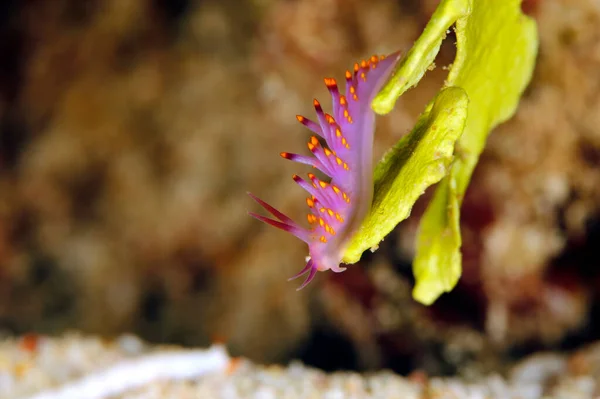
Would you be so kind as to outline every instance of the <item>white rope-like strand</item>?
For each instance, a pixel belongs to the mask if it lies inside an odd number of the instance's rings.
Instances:
[[[182,351],[162,353],[149,355],[136,359],[121,362],[110,368],[87,375],[81,379],[64,385],[56,389],[44,391],[24,399],[101,399],[118,395],[142,386],[156,380],[182,380],[195,378],[209,373],[225,371],[231,360],[223,346],[214,346],[207,350]]]

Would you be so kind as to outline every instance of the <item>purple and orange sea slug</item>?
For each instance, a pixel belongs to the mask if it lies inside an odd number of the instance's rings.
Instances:
[[[313,166],[331,178],[330,182],[322,181],[310,172],[306,181],[297,175],[293,176],[294,181],[310,194],[306,201],[310,209],[307,217],[310,228],[305,228],[260,199],[250,193],[248,194],[278,220],[271,219],[254,213],[249,214],[266,223],[291,233],[309,245],[309,256],[306,266],[289,280],[309,274],[299,289],[304,288],[314,277],[317,271],[331,270],[338,273],[346,269],[339,266],[349,240],[360,226],[370,208],[373,195],[373,145],[375,125],[375,114],[371,107],[371,102],[391,74],[399,57],[398,52],[386,57],[375,56],[354,65],[354,72],[346,71],[346,95],[340,94],[335,78],[324,78],[333,101],[333,114],[325,113],[317,99],[313,101],[317,117],[317,123],[298,114],[298,121],[316,134],[307,144],[313,156],[306,156],[284,152],[280,154],[283,158]],[[320,138],[327,145],[322,145]]]

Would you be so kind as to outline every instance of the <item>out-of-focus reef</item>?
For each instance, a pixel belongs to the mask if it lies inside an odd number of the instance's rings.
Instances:
[[[295,114],[311,115],[312,98],[328,99],[322,77],[339,77],[358,58],[410,48],[438,2],[406,0],[278,0],[244,1],[191,0],[11,1],[0,5],[0,325],[11,334],[34,330],[52,334],[73,328],[109,336],[130,330],[152,341],[201,345],[224,339],[233,352],[260,361],[282,361],[296,355],[325,369],[390,367],[403,372],[418,366],[436,374],[498,368],[510,354],[531,348],[579,345],[600,335],[591,315],[599,312],[600,218],[600,10],[595,0],[527,0],[523,7],[538,21],[541,41],[538,66],[515,117],[492,134],[463,205],[464,274],[457,290],[427,309],[411,300],[410,262],[416,225],[424,203],[417,204],[412,217],[383,242],[379,251],[341,275],[320,274],[315,283],[299,293],[286,279],[302,267],[306,249],[293,238],[257,223],[245,214],[255,206],[245,194],[249,189],[301,221],[304,217],[304,196],[290,178],[304,169],[278,158],[281,151],[302,151],[307,134],[296,122]],[[451,34],[443,47],[435,69],[401,99],[394,113],[379,119],[375,148],[377,156],[409,130],[420,111],[441,85],[454,54]]]
[[[596,398],[600,392],[600,345],[587,345],[576,351],[565,353],[546,352],[527,357],[514,366],[505,377],[493,372],[476,381],[452,377],[442,378],[428,375],[421,371],[403,377],[385,370],[367,373],[345,372],[327,373],[295,361],[286,366],[278,365],[260,365],[241,357],[231,358],[222,346],[216,345],[208,349],[183,348],[176,346],[150,345],[131,335],[123,335],[110,340],[70,333],[60,337],[49,337],[30,335],[0,342],[0,359],[4,360],[0,372],[0,399],[61,399],[67,397],[95,399],[113,399],[222,398],[315,398],[385,399],[401,397],[411,399],[454,399],[458,398],[481,399],[521,399]]]

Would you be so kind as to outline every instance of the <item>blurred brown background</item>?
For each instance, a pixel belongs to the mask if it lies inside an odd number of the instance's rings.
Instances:
[[[600,217],[600,8],[596,0],[527,0],[522,7],[538,21],[541,41],[536,73],[515,117],[492,134],[463,206],[464,273],[458,288],[427,309],[409,297],[413,282],[410,267],[415,229],[426,200],[418,202],[412,217],[383,242],[379,250],[340,275],[320,273],[313,284],[299,293],[285,280],[301,268],[306,251],[302,242],[248,218],[246,211],[257,207],[244,193],[249,189],[299,220],[305,213],[302,193],[289,177],[305,170],[278,158],[281,151],[303,151],[307,132],[295,122],[295,113],[310,115],[312,96],[327,99],[323,76],[339,77],[358,58],[410,48],[436,7],[436,0],[5,0],[0,3],[0,330],[6,334],[38,333],[57,334],[73,329],[110,337],[129,330],[153,341],[205,346],[218,339],[227,342],[232,352],[263,362],[284,362],[294,357],[325,369],[347,368],[360,370],[387,367],[405,373],[418,367],[437,374],[480,372],[500,368],[534,349],[570,349],[600,338]],[[452,35],[444,45],[435,70],[402,98],[393,114],[379,119],[375,148],[377,157],[411,128],[420,111],[441,85],[454,55]]]

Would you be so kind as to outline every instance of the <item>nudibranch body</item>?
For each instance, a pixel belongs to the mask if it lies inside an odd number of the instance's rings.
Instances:
[[[309,245],[309,256],[306,266],[289,280],[309,274],[299,289],[305,287],[314,277],[317,271],[331,270],[338,273],[346,269],[340,265],[347,243],[360,226],[370,208],[373,195],[373,144],[375,125],[375,114],[370,105],[375,96],[387,80],[399,58],[399,53],[385,57],[374,56],[354,65],[354,72],[346,71],[346,94],[340,94],[335,78],[325,78],[325,83],[331,95],[333,103],[333,114],[325,113],[317,100],[312,101],[318,118],[316,122],[299,115],[297,120],[315,134],[307,144],[313,156],[306,156],[284,152],[280,154],[283,158],[313,166],[332,179],[328,182],[321,180],[312,173],[308,173],[308,181],[294,174],[293,180],[310,194],[306,201],[310,209],[307,218],[310,228],[306,229],[262,200],[249,193],[249,195],[278,220],[271,219],[254,213],[249,214],[266,223],[291,233]]]

